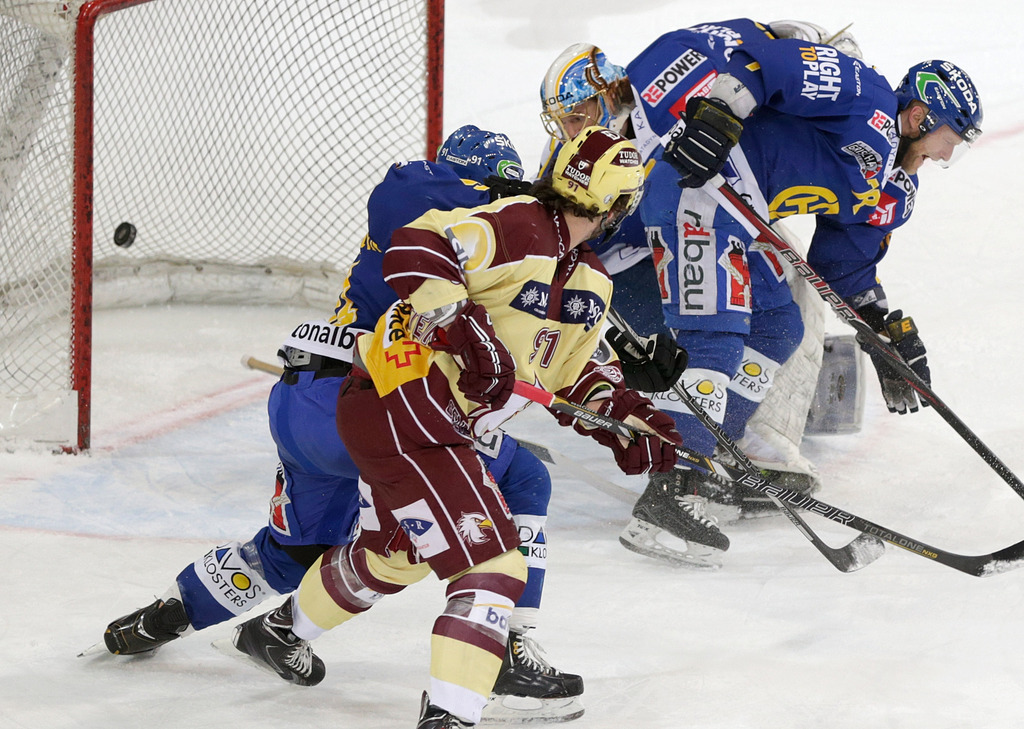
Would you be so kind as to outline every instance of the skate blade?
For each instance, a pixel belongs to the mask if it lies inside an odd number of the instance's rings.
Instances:
[[[111,655],[108,650],[104,641],[102,640],[88,647],[76,654],[76,657],[81,658],[104,654],[107,655]]]
[[[211,647],[226,656],[247,666],[256,668],[280,680],[282,677],[272,668],[266,664],[253,658],[248,654],[238,649],[234,644],[232,636],[220,639],[210,642]]]
[[[657,527],[632,518],[630,522],[619,536],[620,543],[630,551],[680,567],[709,571],[721,569],[723,551],[709,546],[693,543],[680,539]]]
[[[539,724],[568,722],[581,717],[585,711],[579,696],[554,699],[542,699],[504,695],[492,695],[482,714],[480,725],[507,724]]]
[[[227,657],[245,664],[249,666],[256,667],[273,675],[278,676],[275,672],[266,665],[251,658],[248,654],[241,651],[235,646],[232,637],[227,637],[219,639],[210,642],[211,647]]]
[[[161,646],[145,651],[128,654],[118,654],[110,653],[105,642],[101,640],[76,654],[77,658],[84,658],[101,655],[123,659],[144,660],[151,658],[158,652]]]

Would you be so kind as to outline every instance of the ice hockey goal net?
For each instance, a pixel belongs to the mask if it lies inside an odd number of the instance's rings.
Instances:
[[[330,305],[365,229],[365,197],[392,161],[428,155],[441,141],[443,0],[285,0],[261,2],[230,0],[100,0],[66,3],[0,0],[0,405],[0,446],[46,441],[72,449],[89,448],[92,308],[170,301],[276,301]],[[115,232],[125,222],[136,232],[130,247],[115,246]]]

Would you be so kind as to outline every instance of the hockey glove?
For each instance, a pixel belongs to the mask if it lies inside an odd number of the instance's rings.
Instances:
[[[744,125],[726,103],[717,98],[693,97],[686,104],[685,127],[675,129],[665,147],[663,156],[681,175],[680,186],[688,188],[701,187],[722,170],[732,148],[738,143]]]
[[[648,393],[664,392],[671,389],[681,376],[686,367],[688,359],[686,350],[678,346],[668,334],[660,333],[645,337],[638,337],[644,349],[639,350],[632,344],[625,334],[612,325],[606,333],[606,340],[611,344],[620,360],[626,387]]]
[[[902,310],[895,310],[886,316],[884,322],[884,333],[888,335],[892,347],[895,351],[925,383],[930,384],[930,370],[927,363],[926,349],[911,317],[903,317]],[[889,412],[902,414],[917,412],[920,404],[927,407],[929,402],[919,399],[916,390],[888,362],[886,356],[872,349],[869,354],[878,375],[883,395]]]
[[[631,475],[670,471],[676,464],[677,458],[674,447],[683,443],[671,417],[655,408],[651,401],[636,391],[622,388],[611,391],[612,395],[601,403],[596,410],[601,414],[625,422],[650,433],[650,435],[635,435],[630,441],[612,432],[591,426],[579,420],[573,427],[579,432],[590,436],[613,451],[617,465],[625,473]]]
[[[489,188],[489,197],[491,202],[508,197],[528,194],[534,184],[532,181],[511,179],[502,178],[496,175],[490,175],[484,180],[484,184]]]
[[[496,410],[504,406],[512,393],[515,380],[515,364],[511,354],[496,334],[486,309],[481,305],[470,302],[443,331],[439,329],[432,345],[433,349],[451,354],[459,360],[462,368],[457,385],[469,400],[486,405]]]

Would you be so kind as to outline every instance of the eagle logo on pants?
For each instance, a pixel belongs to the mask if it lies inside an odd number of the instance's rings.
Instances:
[[[464,512],[457,522],[457,528],[460,535],[465,541],[471,544],[481,544],[489,541],[489,536],[482,530],[487,529],[493,530],[494,526],[490,519],[485,518],[484,514],[474,513],[466,514]]]

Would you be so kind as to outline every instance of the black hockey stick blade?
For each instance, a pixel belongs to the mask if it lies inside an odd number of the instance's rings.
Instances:
[[[840,548],[833,548],[820,539],[817,535],[798,514],[784,504],[780,510],[804,535],[840,572],[851,572],[861,569],[877,559],[885,552],[884,542],[872,535],[860,534],[849,544]],[[530,451],[545,463],[561,469],[598,490],[624,503],[633,504],[639,498],[637,494],[609,480],[575,460],[547,446],[523,439],[517,435],[513,435],[521,447]]]
[[[769,493],[769,498],[825,558],[837,569],[843,572],[849,572],[861,569],[885,554],[884,543],[876,537],[863,533],[842,548],[834,548],[825,543],[796,511]],[[671,389],[706,429],[713,434],[720,446],[734,458],[739,467],[749,476],[766,484],[759,469],[754,465],[738,446],[677,381]],[[630,341],[638,357],[646,354],[638,335],[614,308],[610,308],[607,315],[609,320]],[[732,481],[736,479],[733,474],[719,473]],[[712,467],[710,462],[704,465]]]
[[[686,448],[676,447],[676,453],[680,463],[676,468],[693,468],[718,475],[728,480],[737,481],[742,477],[744,484],[771,497],[787,517],[833,566],[844,573],[861,569],[884,554],[884,546],[880,540],[870,535],[860,535],[851,543],[841,548],[830,547],[814,532],[806,522],[774,493],[768,488],[775,489],[759,473],[749,474],[713,460]],[[570,416],[583,420],[627,438],[633,437],[639,430],[621,421],[606,417],[556,396],[539,387],[523,382],[516,382],[515,393]],[[799,493],[779,488],[780,492],[795,494]]]
[[[988,555],[967,558],[967,566],[974,569],[976,576],[988,576],[1017,569],[1024,565],[1024,540],[1016,544]]]
[[[1017,569],[1024,566],[1024,540],[990,554],[973,556],[957,554],[940,549],[869,521],[856,515],[820,501],[808,495],[779,486],[681,447],[676,447],[679,458],[699,468],[711,468],[717,473],[730,475],[737,482],[773,497],[789,505],[805,510],[899,547],[905,550],[973,576],[985,577]],[[628,437],[640,432],[627,424],[581,407],[536,386],[520,381],[515,384],[515,392],[552,410],[582,419],[594,425]],[[868,557],[877,550],[862,541],[857,547]]]
[[[863,532],[843,547],[834,548],[825,543],[809,526],[799,514],[784,504],[780,504],[780,510],[835,568],[844,573],[857,571],[879,559],[886,552],[884,542],[873,535]]]

